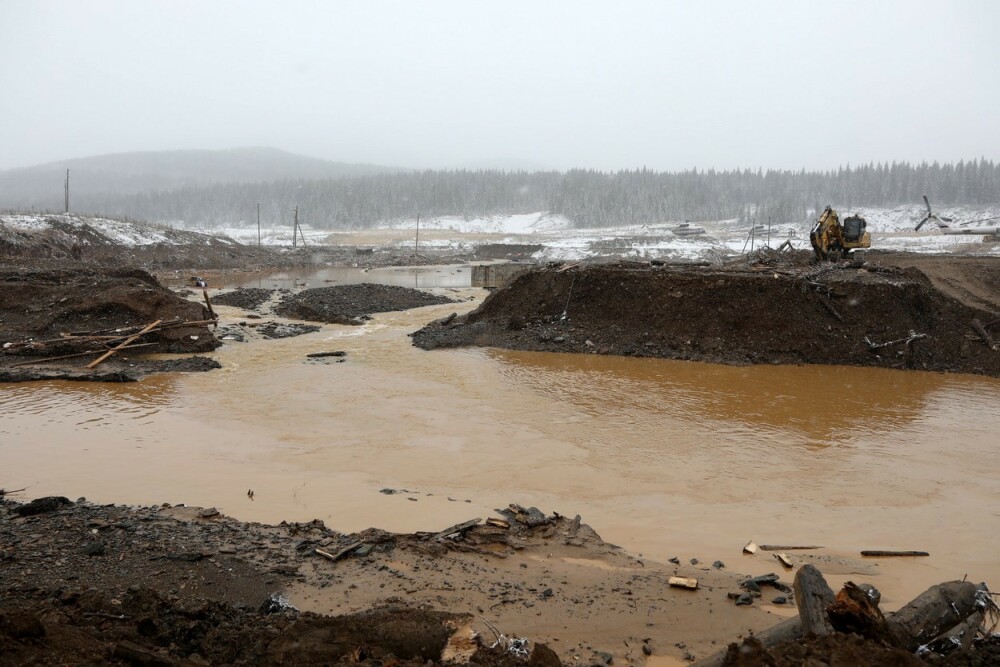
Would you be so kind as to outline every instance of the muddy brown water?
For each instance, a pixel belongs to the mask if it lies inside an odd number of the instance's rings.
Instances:
[[[31,487],[21,498],[58,494],[104,502],[147,504],[166,502],[213,506],[240,519],[270,522],[319,518],[338,530],[355,531],[371,526],[397,531],[437,529],[514,502],[581,516],[608,540],[651,559],[722,559],[731,570],[757,574],[781,568],[769,555],[742,556],[743,543],[817,544],[836,559],[821,564],[836,583],[851,578],[871,581],[882,588],[886,607],[898,606],[932,583],[966,576],[1000,585],[1000,381],[990,378],[849,367],[725,366],[663,360],[470,349],[426,352],[412,347],[406,335],[436,317],[475,306],[470,302],[380,315],[364,327],[326,326],[320,332],[297,338],[226,345],[215,353],[224,369],[202,374],[156,376],[131,386],[50,382],[0,386],[0,488]],[[860,549],[920,549],[932,557],[916,560],[860,560]],[[347,350],[346,362],[306,360],[306,352]],[[220,307],[223,318],[239,318],[242,311]],[[407,490],[387,496],[382,488]]]

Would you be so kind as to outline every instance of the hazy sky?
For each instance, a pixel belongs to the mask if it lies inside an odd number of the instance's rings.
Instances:
[[[1000,160],[1000,1],[883,0],[626,2],[352,0],[348,2],[0,0],[0,169],[97,154],[142,150],[268,146],[332,160],[412,167],[497,166],[679,169],[716,167],[831,168],[841,164],[897,159],[946,161],[983,156]]]

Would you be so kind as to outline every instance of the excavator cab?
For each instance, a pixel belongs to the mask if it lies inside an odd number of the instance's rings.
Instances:
[[[817,260],[836,260],[848,254],[856,248],[870,248],[870,236],[866,229],[868,222],[858,214],[846,218],[842,224],[836,211],[827,206],[815,224],[810,234],[810,240],[815,253]]]

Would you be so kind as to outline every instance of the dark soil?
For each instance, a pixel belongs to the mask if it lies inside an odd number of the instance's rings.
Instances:
[[[425,349],[475,345],[520,349],[698,360],[736,364],[771,363],[798,364],[808,363],[892,367],[1000,375],[1000,353],[990,350],[976,335],[970,324],[977,317],[1000,339],[1000,321],[992,313],[939,290],[921,270],[873,262],[810,264],[804,257],[773,254],[748,267],[745,259],[723,268],[664,266],[634,263],[570,267],[551,266],[521,274],[506,287],[493,292],[476,311],[445,323],[433,323],[413,334],[414,344]],[[974,287],[986,291],[1000,280],[1000,258],[974,258]],[[905,345],[912,332],[926,336]]]
[[[222,294],[211,298],[213,304],[238,307],[247,310],[257,310],[263,304],[270,299],[274,292],[273,290],[258,288],[239,288]]]
[[[93,370],[86,369],[83,362],[78,362],[78,366],[68,366],[70,360],[63,361],[64,366],[50,367],[56,365],[39,358],[32,364],[12,368],[0,366],[0,382],[21,382],[43,380],[57,380],[122,383],[137,382],[147,375],[154,373],[171,372],[202,372],[221,368],[221,364],[216,360],[205,357],[197,356],[166,360],[134,359],[124,356],[117,356]]]
[[[373,313],[408,310],[412,308],[449,303],[453,300],[414,289],[394,286],[363,283],[359,284],[308,289],[295,294],[284,297],[275,310],[277,314],[287,317],[304,320],[353,325],[362,324]]]
[[[133,382],[150,373],[165,372],[198,372],[220,367],[216,361],[202,357],[162,360],[136,359],[134,350],[122,350],[91,371],[86,365],[129,335],[158,320],[168,323],[202,322],[208,319],[208,312],[202,305],[183,299],[159,284],[150,274],[138,269],[101,270],[64,268],[51,270],[29,269],[0,270],[0,383],[55,379],[104,382]],[[141,352],[189,353],[214,350],[219,344],[206,324],[181,324],[146,334],[132,342],[143,346]],[[91,354],[61,358],[65,355],[75,355],[93,349]]]
[[[507,259],[513,261],[522,261],[530,259],[533,254],[542,250],[545,246],[538,244],[510,244],[493,243],[477,245],[474,251],[474,258],[478,260],[488,260]]]
[[[94,332],[146,325],[158,320],[202,321],[210,318],[204,306],[184,299],[159,284],[153,276],[139,269],[96,270],[92,269],[0,269],[0,342],[10,342],[31,339],[57,339],[63,334],[74,332]],[[154,351],[180,353],[210,351],[218,345],[206,325],[168,329],[145,337],[144,342],[158,343]],[[53,356],[73,351],[57,340],[49,343],[37,342],[23,352],[27,354]]]
[[[491,651],[455,633],[471,622],[471,614],[437,611],[400,603],[336,617],[297,612],[278,593],[291,579],[304,577],[298,571],[303,560],[322,560],[328,573],[333,565],[315,555],[314,547],[335,553],[360,538],[382,553],[424,544],[427,536],[397,536],[374,530],[350,537],[328,529],[320,522],[266,526],[227,519],[212,508],[100,506],[59,497],[42,498],[23,505],[4,500],[0,493],[0,665],[69,664],[189,665],[194,664],[440,664],[444,649],[466,651],[464,661],[493,665],[524,665],[529,661],[498,650]],[[465,551],[484,544],[482,553],[491,553],[507,539],[485,531],[475,542],[470,535]],[[559,659],[542,644],[535,645],[532,664],[559,665]]]

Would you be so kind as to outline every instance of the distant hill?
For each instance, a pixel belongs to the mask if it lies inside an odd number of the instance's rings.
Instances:
[[[29,167],[0,171],[0,208],[24,210],[36,209],[61,210],[63,206],[63,186],[66,169],[70,169],[71,207],[76,210],[101,210],[102,200],[148,192],[204,187],[222,183],[248,183],[290,180],[317,180],[400,172],[398,168],[335,162],[298,155],[277,149],[257,147],[225,150],[186,150],[124,153],[71,159]]]

